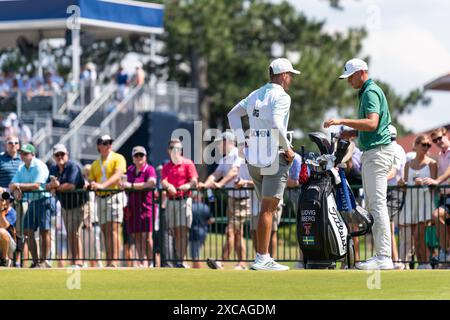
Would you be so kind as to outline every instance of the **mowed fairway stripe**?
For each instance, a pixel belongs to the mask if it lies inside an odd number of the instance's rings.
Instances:
[[[391,271],[383,271],[378,275],[362,271],[294,270],[286,272],[262,272],[225,270],[161,269],[139,270],[91,270],[87,269],[77,270],[78,274],[62,270],[13,270],[0,270],[0,281],[7,290],[0,290],[0,299],[169,299],[204,299],[208,300],[247,299],[260,300],[299,299],[450,299],[450,272],[445,270]],[[380,284],[380,289],[368,289],[368,281],[372,288]],[[80,289],[69,289],[67,285],[73,288],[79,285]]]

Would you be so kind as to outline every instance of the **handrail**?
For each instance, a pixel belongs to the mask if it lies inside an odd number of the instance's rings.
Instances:
[[[82,126],[89,118],[89,117],[103,105],[103,103],[107,101],[114,92],[115,86],[113,83],[110,83],[105,89],[101,96],[100,97],[93,100],[89,105],[85,107],[79,115],[74,119],[70,125],[71,131],[75,129],[75,130]]]
[[[133,88],[133,90],[129,93],[125,99],[120,102],[115,110],[113,111],[101,122],[100,127],[101,128],[105,127],[116,117],[117,113],[121,112],[131,100],[135,98],[136,94],[143,88],[143,85],[140,85],[140,86]]]
[[[68,109],[69,106],[73,105],[80,95],[80,92],[78,92],[74,94],[68,94],[67,97],[66,101],[64,103],[60,108],[57,113],[59,115],[63,114],[66,109]]]

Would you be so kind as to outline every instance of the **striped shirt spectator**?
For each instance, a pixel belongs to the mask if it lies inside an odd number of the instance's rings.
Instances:
[[[18,170],[19,166],[22,162],[18,153],[18,150],[20,146],[18,138],[14,136],[10,136],[5,139],[6,149],[4,153],[0,154],[0,188],[8,188],[9,185],[12,179]]]

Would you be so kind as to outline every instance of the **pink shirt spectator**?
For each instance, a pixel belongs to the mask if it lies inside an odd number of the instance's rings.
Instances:
[[[153,192],[137,191],[135,192],[130,192],[129,197],[128,208],[130,211],[130,216],[126,224],[127,233],[148,232],[152,232],[152,227],[153,197],[156,198],[156,193],[154,197]],[[151,178],[156,178],[156,171],[151,165],[145,164],[137,174],[135,165],[129,166],[127,170],[127,180],[131,183],[142,183],[146,182]]]
[[[178,188],[184,184],[189,183],[192,178],[198,178],[198,174],[194,164],[191,160],[184,158],[183,157],[181,163],[176,165],[171,161],[163,166],[161,179],[166,180],[176,188]],[[185,192],[178,190],[175,198],[181,198],[186,196],[190,196],[191,192]]]
[[[438,176],[439,176],[443,175],[450,165],[450,148],[448,148],[445,152],[441,152],[439,153],[438,164]],[[447,181],[442,183],[442,185],[450,185],[450,179]],[[447,188],[445,193],[448,194],[450,194],[450,189],[448,188]]]

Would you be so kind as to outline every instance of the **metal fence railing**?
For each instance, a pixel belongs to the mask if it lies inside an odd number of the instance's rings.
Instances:
[[[13,205],[17,213],[17,243],[25,243],[23,250],[16,253],[16,261],[27,268],[34,263],[43,266],[61,267],[70,264],[90,266],[168,266],[179,267],[204,261],[209,258],[227,263],[244,265],[253,260],[259,206],[254,189],[193,190],[189,195],[171,198],[162,190],[153,189],[144,191],[130,190],[114,190],[98,192],[81,190],[53,195],[47,192],[27,192],[19,202],[16,198]],[[388,194],[388,205],[391,216],[394,244],[394,260],[405,267],[416,268],[422,264],[429,264],[433,267],[443,267],[450,262],[450,255],[447,256],[450,240],[449,212],[450,186],[427,188],[410,186],[405,188],[390,187]],[[297,201],[302,189],[286,189],[283,203],[274,218],[270,250],[273,257],[280,261],[300,261],[301,255],[296,236],[296,219]],[[356,260],[365,260],[373,255],[373,239],[370,233],[355,240]],[[358,201],[364,205],[364,197],[357,192],[359,188],[354,186]]]

